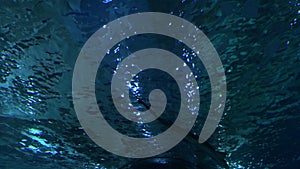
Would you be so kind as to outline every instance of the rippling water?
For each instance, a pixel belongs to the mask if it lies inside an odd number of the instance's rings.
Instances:
[[[299,134],[300,130],[299,100],[300,70],[300,28],[299,24],[300,14],[300,0],[285,0],[263,1],[255,0],[229,1],[203,0],[161,1],[139,0],[128,1],[114,0],[53,0],[49,1],[19,0],[1,0],[0,13],[0,120],[1,133],[0,144],[0,168],[118,168],[135,161],[110,154],[91,141],[80,126],[73,108],[71,88],[72,71],[79,52],[86,40],[99,28],[110,21],[126,15],[139,12],[152,11],[168,13],[184,18],[196,25],[207,35],[220,55],[227,77],[228,97],[223,118],[217,130],[209,142],[216,150],[227,153],[226,160],[231,168],[300,168]],[[137,50],[151,46],[168,49],[177,54],[198,72],[202,72],[197,79],[201,89],[201,106],[200,115],[192,132],[198,133],[210,103],[210,86],[207,74],[200,63],[192,65],[195,56],[184,46],[172,39],[147,35],[132,38],[117,45],[109,52],[107,61],[98,69],[97,82],[99,89],[107,88],[109,79],[114,68],[122,58]],[[152,126],[128,124],[128,128],[124,127],[126,123],[109,113],[113,103],[105,94],[105,90],[97,93],[99,99],[107,113],[106,118],[114,122],[113,127],[129,135],[144,137],[166,130],[159,122]],[[215,168],[213,160],[205,161],[206,157],[197,151],[197,146],[182,143],[176,148],[165,154],[165,156],[177,156],[208,167]],[[167,79],[168,83],[162,80],[156,80],[158,86],[169,90],[171,104],[167,107],[169,111],[177,111],[178,94],[175,85],[167,75],[157,75],[157,72],[148,72],[151,79]],[[132,84],[141,95],[147,95],[148,86],[143,83],[143,75]],[[175,120],[173,115],[165,115],[166,120]]]

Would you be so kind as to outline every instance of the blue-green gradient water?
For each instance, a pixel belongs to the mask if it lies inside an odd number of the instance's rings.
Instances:
[[[213,43],[223,63],[227,79],[227,100],[224,115],[216,131],[208,142],[216,151],[227,153],[225,158],[230,168],[274,168],[279,169],[300,168],[300,45],[300,1],[296,0],[231,0],[227,1],[207,0],[65,0],[0,0],[0,168],[6,169],[91,168],[118,168],[139,162],[139,160],[119,157],[104,150],[95,144],[85,133],[79,123],[73,108],[71,87],[73,67],[81,48],[87,39],[103,25],[122,16],[139,12],[163,12],[182,17],[199,27]],[[110,85],[109,81],[112,75],[113,69],[122,59],[137,50],[149,47],[157,47],[170,50],[180,57],[195,71],[199,73],[197,80],[200,85],[201,103],[199,116],[192,132],[198,135],[210,105],[210,83],[206,72],[201,63],[194,60],[195,57],[187,47],[172,39],[150,35],[131,37],[123,41],[108,52],[105,64],[100,65],[97,77],[97,99],[100,107],[106,111],[106,118],[114,128],[129,136],[148,137],[164,131],[169,126],[158,122],[152,125],[125,123],[113,110],[113,104],[106,92]],[[153,86],[161,87],[169,98],[166,111],[171,112],[178,110],[179,96],[178,89],[172,78],[162,73],[149,71],[141,73],[132,83],[131,93],[145,98]],[[178,158],[197,168],[218,168],[217,163],[198,148],[198,144],[189,144],[184,142],[161,156],[169,158]],[[175,121],[176,113],[162,115],[166,120]],[[146,84],[147,80],[151,80],[152,85]]]

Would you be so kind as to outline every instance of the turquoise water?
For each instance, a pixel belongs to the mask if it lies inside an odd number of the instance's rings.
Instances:
[[[105,24],[122,16],[139,12],[153,11],[167,13],[182,17],[199,27],[212,42],[219,54],[226,72],[228,96],[224,115],[217,130],[208,142],[218,151],[227,153],[225,158],[230,168],[300,168],[299,137],[300,128],[299,103],[300,43],[299,36],[300,2],[296,0],[285,0],[263,1],[256,0],[228,1],[167,0],[163,1],[141,0],[124,1],[118,0],[55,0],[45,1],[23,0],[1,0],[0,13],[0,114],[0,168],[117,168],[138,162],[138,160],[122,158],[105,151],[90,140],[83,130],[78,121],[73,107],[71,90],[72,72],[78,54],[85,41],[98,29]],[[173,39],[146,35],[126,40],[113,48],[107,58],[107,62],[99,68],[96,88],[109,88],[109,79],[114,66],[118,64],[120,59],[137,50],[152,46],[170,50],[186,61],[190,68],[195,63],[193,70],[200,72],[197,79],[201,89],[201,108],[197,122],[192,132],[198,134],[210,104],[210,86],[207,74],[200,62],[194,61],[190,50]],[[138,137],[148,137],[165,130],[166,126],[157,122],[150,125],[139,125],[128,123],[119,118],[116,112],[110,111],[113,105],[105,90],[99,91],[98,96],[99,106],[106,110],[106,118],[114,128],[125,134]],[[191,144],[186,141],[161,156],[171,158],[175,157],[187,161],[190,165],[216,169],[216,161],[207,157],[196,144]],[[156,72],[150,72],[149,77],[155,81],[155,85],[164,88],[169,98],[168,111],[172,112],[178,110],[178,91],[172,80],[166,75],[159,76]],[[146,96],[150,86],[142,83],[145,79],[141,76],[136,87],[142,96]],[[164,118],[172,122],[176,117],[172,114],[165,114]]]

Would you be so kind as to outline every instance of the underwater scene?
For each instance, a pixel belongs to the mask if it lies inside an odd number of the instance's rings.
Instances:
[[[238,169],[300,169],[300,0],[127,0],[0,0],[0,169],[7,169],[138,169],[219,169],[223,168]],[[182,24],[167,21],[164,17],[177,18],[180,22],[194,25],[201,37],[194,37],[194,41],[208,48],[211,53],[200,53],[185,40],[194,35]],[[123,112],[118,104],[126,96],[129,100],[129,105],[135,108],[134,117],[149,117],[148,121],[141,118],[133,120]],[[77,105],[78,100],[88,101],[91,95],[101,118],[107,122],[97,124],[98,113],[93,110],[86,114],[80,114],[77,110],[90,110],[88,104]],[[168,73],[167,68],[174,65],[176,59],[164,60],[164,56],[158,56],[161,51],[177,56],[177,61],[184,63]],[[130,63],[130,58],[137,58],[140,50],[140,55],[145,54],[146,49],[152,49],[147,55],[152,58],[147,59],[142,56],[135,61],[144,62],[145,69]],[[193,120],[182,120],[187,129],[174,125],[190,112],[182,111],[185,107],[192,112]],[[87,83],[93,87],[84,90],[92,92],[77,95],[76,87]],[[133,19],[124,16],[144,16],[143,13],[156,15],[150,19],[139,18],[138,23],[133,24]],[[167,139],[155,139],[173,127],[183,137],[177,138],[176,132],[164,135]],[[124,142],[129,138],[136,140],[146,140],[145,147]],[[212,135],[201,141],[201,136],[207,126],[211,127]],[[222,67],[207,66],[210,56],[218,56],[219,61],[211,61],[211,65],[221,63]],[[182,73],[177,79],[172,75],[186,68],[190,73]],[[134,32],[135,25],[143,30],[151,30],[145,33]],[[195,80],[184,87],[180,81],[191,79]],[[161,25],[147,26],[158,21],[166,21],[166,25]],[[96,52],[91,57],[89,51],[104,51],[104,57]],[[91,62],[91,66],[79,67],[80,62]],[[152,62],[167,69],[161,70],[151,66]],[[109,50],[104,49],[110,41],[116,41]],[[143,157],[137,156],[137,152],[154,154]],[[101,37],[94,35],[103,31],[107,33]],[[220,79],[214,80],[218,73],[225,76]],[[93,134],[94,130],[102,131],[101,135]],[[165,144],[170,147],[158,154],[165,147],[160,144]],[[97,118],[84,121],[85,116]],[[92,130],[84,125],[98,126]],[[88,46],[95,39],[94,47]],[[96,58],[95,64],[88,59]],[[114,36],[105,40],[107,34]],[[121,139],[117,138],[116,134],[123,135]],[[175,38],[182,34],[184,39]],[[115,152],[125,152],[124,156]],[[125,26],[120,26],[125,19]],[[96,71],[89,71],[96,66]],[[155,26],[164,28],[158,30]],[[120,94],[115,98],[114,93]],[[217,107],[212,109],[215,102]],[[124,37],[116,40],[115,37]],[[161,107],[155,107],[158,103]]]

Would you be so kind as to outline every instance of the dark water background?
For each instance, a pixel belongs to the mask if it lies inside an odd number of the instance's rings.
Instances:
[[[133,13],[151,11],[169,13],[186,19],[199,27],[209,38],[218,52],[223,63],[227,78],[228,96],[226,107],[221,123],[209,142],[216,150],[227,153],[226,160],[231,168],[300,168],[300,106],[299,102],[300,74],[300,4],[299,0],[243,0],[239,1],[193,0],[133,0],[129,1],[113,0],[48,0],[0,0],[0,144],[0,168],[117,168],[135,161],[113,155],[105,151],[92,142],[81,128],[73,108],[71,93],[72,70],[81,47],[92,34],[103,25],[117,18]],[[163,39],[159,41],[154,37],[141,36],[119,44],[112,50],[107,63],[112,63],[99,68],[98,76],[99,88],[107,87],[111,69],[105,69],[118,63],[118,59],[127,56],[135,50],[153,46],[169,49],[187,61],[191,56],[188,49],[177,45],[174,40]],[[201,85],[201,105],[200,116],[192,132],[198,133],[209,106],[210,92],[208,77],[198,62]],[[154,132],[164,131],[164,126],[142,126],[127,128],[118,120],[114,127],[130,135],[151,136]],[[166,75],[155,76],[156,73],[150,73],[152,78],[157,80],[157,85],[170,89],[169,94],[174,105],[177,100],[176,85],[158,79],[168,79]],[[178,157],[187,158],[196,154],[195,164],[202,160],[202,155],[191,145],[190,149],[180,147],[185,145],[179,145],[179,149],[184,149]],[[111,108],[113,102],[100,93],[98,99],[107,111]],[[172,156],[178,152],[170,150],[165,156]],[[107,118],[113,121],[117,118],[108,113]],[[212,166],[214,161],[204,161]],[[178,109],[170,104],[169,109]],[[147,91],[144,85],[140,91]],[[165,117],[173,120],[171,115]]]

